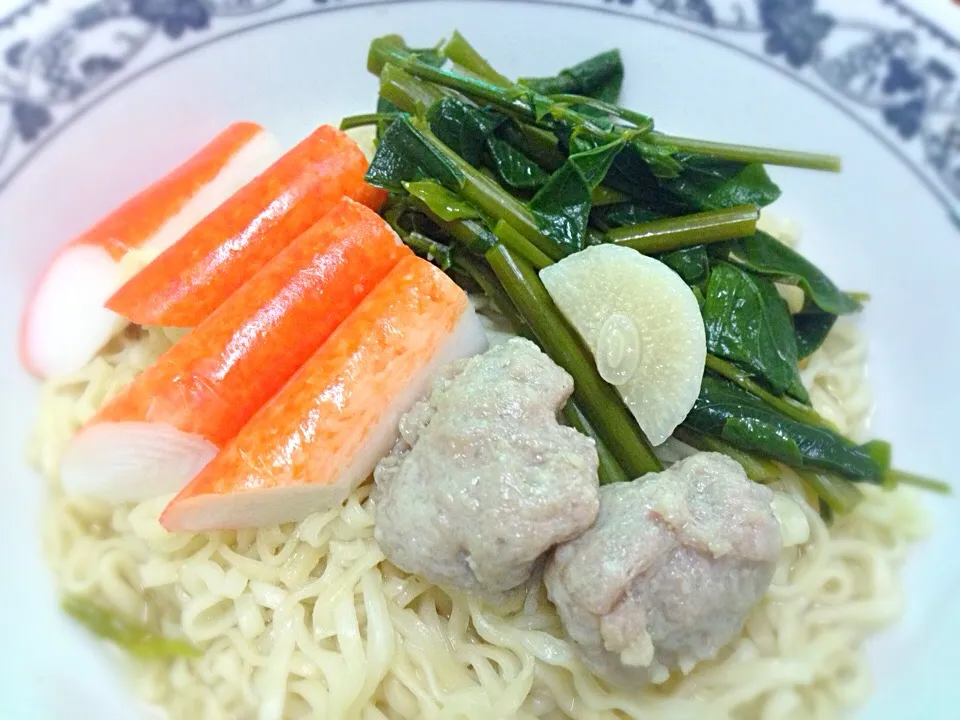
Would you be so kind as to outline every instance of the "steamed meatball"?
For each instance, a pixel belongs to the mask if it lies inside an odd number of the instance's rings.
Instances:
[[[616,684],[625,685],[664,681],[672,667],[688,672],[697,661],[711,658],[740,631],[749,611],[768,589],[781,546],[780,528],[771,506],[773,495],[768,488],[749,481],[739,463],[717,453],[700,453],[679,462],[667,470],[630,482],[601,487],[601,508],[595,524],[585,534],[558,547],[546,568],[544,580],[568,634],[578,645],[584,659],[595,673]]]
[[[417,404],[400,423],[400,442],[375,470],[375,536],[387,558],[404,571],[416,573],[436,584],[492,597],[526,582],[539,558],[554,545],[580,535],[594,522],[599,504],[597,452],[592,440],[557,422],[557,413],[573,391],[573,379],[530,342],[517,337],[470,360],[453,363],[438,379],[429,398]]]

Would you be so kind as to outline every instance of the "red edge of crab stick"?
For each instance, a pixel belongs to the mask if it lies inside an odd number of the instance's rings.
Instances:
[[[409,257],[402,260],[270,402],[261,409],[241,431],[167,507],[159,520],[170,531],[200,531],[224,528],[256,527],[296,520],[341,501],[372,472],[376,463],[395,443],[399,418],[424,394],[439,367],[452,360],[482,352],[486,346],[485,334],[464,292],[440,271],[422,259]]]
[[[188,230],[281,155],[278,142],[258,124],[241,122],[231,125],[180,166],[122,204],[102,220],[60,249],[37,282],[24,310],[20,330],[20,355],[23,365],[36,376],[64,375],[82,368],[127,322],[103,305],[125,280],[120,263],[131,250],[143,248],[159,253],[181,238]]]
[[[99,496],[113,501],[136,500],[180,490],[294,373],[403,257],[411,254],[388,225],[369,208],[344,197],[328,214],[291,244],[200,325],[185,336],[103,408],[70,442],[61,465],[61,478],[67,492]]]
[[[367,184],[364,178],[368,165],[367,159],[355,142],[338,129],[325,125],[316,130],[255,179],[232,196],[178,242],[120,288],[107,302],[107,307],[136,323],[176,327],[192,327],[198,324],[291,241],[321,218],[344,195],[377,210],[387,195]]]

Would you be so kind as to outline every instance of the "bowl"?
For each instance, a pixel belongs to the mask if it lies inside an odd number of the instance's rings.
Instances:
[[[130,717],[142,712],[121,680],[123,663],[59,615],[53,584],[43,563],[37,527],[44,487],[25,459],[38,386],[16,359],[19,315],[32,284],[55,249],[233,120],[250,119],[270,127],[288,146],[318,124],[371,109],[377,83],[365,70],[366,48],[373,37],[397,31],[414,43],[429,43],[459,27],[505,74],[550,74],[583,56],[619,46],[627,68],[623,103],[648,113],[670,132],[724,140],[840,153],[845,163],[840,176],[777,168],[771,172],[785,192],[773,209],[803,225],[803,251],[846,289],[868,292],[872,298],[860,320],[871,344],[870,377],[877,401],[872,434],[894,441],[897,465],[952,481],[957,428],[955,370],[960,344],[955,298],[960,259],[960,143],[958,134],[960,45],[947,31],[899,2],[606,2],[595,0],[508,2],[299,1],[295,0],[162,0],[152,3],[73,0],[49,4],[32,0],[0,17],[0,370],[2,381],[0,452],[6,496],[0,504],[0,634],[3,638],[0,714],[7,718]],[[950,672],[960,664],[960,554],[960,516],[954,499],[929,496],[936,534],[916,547],[904,572],[907,611],[901,623],[876,637],[869,648],[877,688],[858,718],[949,717],[960,691]]]

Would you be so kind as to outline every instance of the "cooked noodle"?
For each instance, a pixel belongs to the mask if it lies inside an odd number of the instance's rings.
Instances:
[[[341,508],[318,512],[297,524],[233,532],[169,535],[156,520],[168,497],[122,507],[62,494],[55,479],[58,461],[68,437],[114,392],[157,357],[176,336],[148,328],[129,331],[76,376],[44,387],[33,459],[51,482],[43,530],[47,556],[63,592],[84,594],[126,615],[146,620],[167,635],[185,637],[203,651],[200,658],[137,662],[132,673],[142,696],[181,718],[536,718],[830,718],[867,697],[872,683],[861,646],[865,638],[900,617],[903,599],[897,573],[911,542],[927,532],[925,516],[909,489],[886,493],[864,486],[865,502],[830,528],[803,502],[812,533],[801,549],[785,550],[768,596],[751,614],[741,635],[716,658],[657,687],[619,691],[597,681],[581,664],[539,582],[513,594],[506,606],[491,607],[474,598],[450,593],[388,564],[374,540],[368,484],[355,491]],[[862,433],[871,406],[864,373],[865,345],[853,324],[840,323],[808,364],[805,376],[816,409],[854,436]],[[795,475],[785,469],[780,489],[804,497]]]

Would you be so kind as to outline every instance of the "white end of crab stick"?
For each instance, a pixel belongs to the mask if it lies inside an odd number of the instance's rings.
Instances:
[[[144,487],[150,488],[152,494],[160,495],[178,492],[183,486],[185,477],[193,477],[216,455],[218,448],[212,443],[197,435],[184,432],[170,425],[142,422],[97,424],[84,431],[84,443],[70,443],[63,458],[61,481],[67,493],[109,498],[113,503],[144,500]],[[104,457],[109,458],[109,463],[101,462]]]
[[[220,204],[270,165],[280,154],[280,146],[274,137],[254,123],[235,123],[179,167],[133,197],[59,251],[37,283],[25,309],[20,330],[20,356],[25,367],[38,377],[63,376],[80,369],[128,322],[103,306],[130,275],[171,245]],[[138,251],[137,263],[123,262],[132,251]]]
[[[312,512],[341,503],[367,477],[396,441],[399,420],[428,389],[439,368],[450,361],[482,352],[487,346],[485,333],[464,292],[440,271],[417,257],[403,259],[277,394],[166,508],[159,521],[170,531],[198,531],[265,526],[302,519]]]

